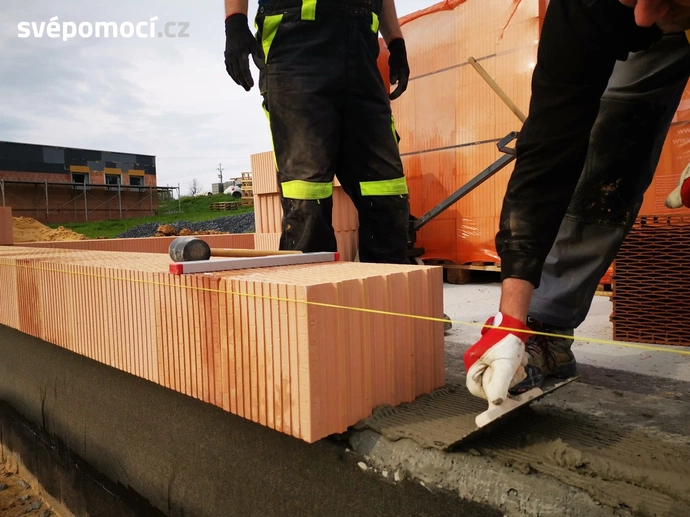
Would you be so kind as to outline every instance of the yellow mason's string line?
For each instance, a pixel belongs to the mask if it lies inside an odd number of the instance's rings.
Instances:
[[[494,328],[502,330],[540,335],[550,337],[572,339],[606,345],[638,349],[653,352],[667,353],[690,356],[690,350],[682,350],[611,340],[592,338],[585,336],[572,336],[534,331],[528,331],[506,327],[487,325],[481,323],[469,322],[387,311],[305,300],[301,300],[256,294],[235,292],[226,290],[174,284],[149,280],[133,279],[115,276],[90,273],[84,273],[29,265],[13,264],[14,267],[103,279],[165,287],[177,287],[190,290],[249,297],[254,298],[292,303],[297,303],[328,308],[347,310],[380,315],[384,315],[442,323],[450,322],[459,325]],[[154,274],[168,274],[163,272],[146,272]]]

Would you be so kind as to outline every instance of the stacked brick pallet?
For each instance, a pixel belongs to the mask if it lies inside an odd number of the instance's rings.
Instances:
[[[256,232],[255,243],[257,249],[278,250],[282,224],[282,218],[283,212],[281,207],[274,155],[272,151],[252,155],[251,160],[254,189],[255,222]],[[336,177],[334,182],[333,203],[333,226],[335,230],[338,247],[342,261],[352,261],[356,257],[357,249],[359,224],[357,211],[353,203],[343,190]]]
[[[350,263],[332,263],[177,276],[167,274],[169,259],[164,255],[0,246],[0,283],[4,290],[0,302],[0,323],[90,358],[206,402],[286,434],[310,442],[341,431],[370,415],[374,407],[384,404],[398,405],[445,384],[443,323],[342,308],[350,307],[442,318],[442,276],[440,268]]]
[[[688,296],[690,292],[690,277],[688,273],[688,250],[690,246],[690,216],[686,215],[672,216],[640,217],[620,249],[615,262],[612,318],[614,339],[618,340],[666,345],[690,346],[688,338]]]

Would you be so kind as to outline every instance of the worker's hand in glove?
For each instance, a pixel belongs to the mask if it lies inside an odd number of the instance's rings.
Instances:
[[[677,188],[670,193],[665,202],[666,208],[676,209],[684,206],[690,208],[690,163],[681,174]]]
[[[253,87],[254,82],[250,71],[248,59],[251,54],[255,64],[260,70],[264,66],[261,54],[261,49],[257,40],[251,32],[248,25],[248,20],[245,14],[237,13],[227,17],[225,23],[226,38],[225,59],[225,64],[227,72],[236,83],[248,91]]]
[[[481,332],[482,338],[464,353],[464,361],[467,373],[466,384],[469,390],[473,395],[487,400],[490,404],[499,405],[507,398],[509,388],[527,378],[524,367],[528,364],[525,352],[525,344],[530,334],[521,331],[530,331],[524,322],[498,312],[496,316],[489,318],[485,325],[500,327],[502,329],[483,327]]]
[[[390,74],[390,85],[399,84],[396,88],[390,95],[391,100],[397,99],[407,89],[410,72],[404,39],[397,38],[388,43],[389,57],[388,61]]]

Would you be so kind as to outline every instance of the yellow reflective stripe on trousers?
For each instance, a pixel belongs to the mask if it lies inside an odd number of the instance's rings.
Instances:
[[[686,30],[688,31],[685,31],[685,34],[686,38],[690,44],[690,30]]]
[[[393,115],[391,115],[391,129],[395,143],[398,145],[398,138],[395,126],[395,123]]]
[[[266,108],[265,103],[262,102],[262,107],[263,109],[269,124],[269,130],[271,133],[271,138],[274,164],[277,172],[278,167],[277,158],[275,152],[275,146],[273,141],[273,137],[270,124],[270,114],[268,110]]]
[[[283,195],[285,198],[305,200],[316,200],[325,199],[332,196],[333,190],[333,182],[315,182],[299,180],[292,180],[281,184]]]
[[[405,176],[399,178],[388,180],[383,180],[363,182],[360,183],[361,192],[362,196],[384,196],[403,195],[408,194],[408,188]]]
[[[372,13],[372,21],[371,28],[372,32],[377,33],[378,33],[379,27],[379,18],[377,14],[373,12]]]
[[[264,55],[264,61],[267,62],[270,48],[283,17],[283,14],[279,14],[275,15],[270,15],[265,17],[264,19],[262,31],[262,44]]]
[[[301,17],[302,20],[315,20],[317,0],[302,0]]]

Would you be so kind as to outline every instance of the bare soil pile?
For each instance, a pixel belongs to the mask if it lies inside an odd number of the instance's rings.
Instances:
[[[15,243],[30,242],[53,241],[82,240],[88,240],[86,236],[68,229],[61,226],[56,229],[53,229],[32,218],[24,217],[13,217],[13,230]]]

